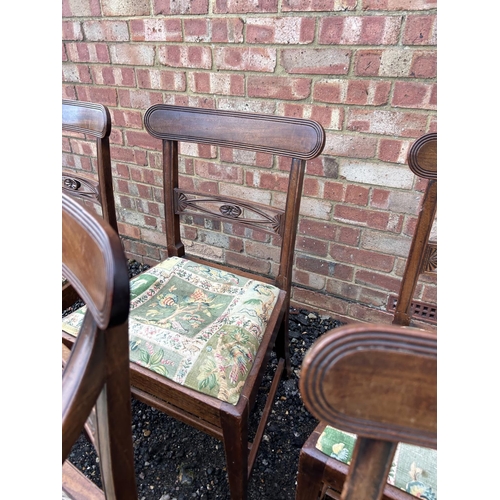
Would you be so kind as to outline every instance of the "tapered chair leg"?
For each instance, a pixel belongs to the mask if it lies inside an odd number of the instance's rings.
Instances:
[[[248,404],[244,405],[244,411],[241,413],[237,411],[239,404],[232,408],[232,414],[227,413],[223,415],[222,424],[223,435],[229,486],[231,499],[247,500],[248,478]]]

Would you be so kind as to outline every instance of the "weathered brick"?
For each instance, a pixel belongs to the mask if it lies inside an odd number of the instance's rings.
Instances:
[[[309,96],[311,87],[311,80],[307,78],[293,78],[269,76],[249,76],[247,82],[247,91],[249,97],[258,97],[289,100],[302,100]]]
[[[365,45],[393,45],[397,43],[399,38],[401,23],[401,16],[352,16],[344,17],[335,16],[321,18],[319,30],[319,43],[331,45],[356,45],[360,44]]]
[[[435,15],[409,15],[406,20],[405,30],[403,36],[403,44],[408,45],[437,45],[437,16]]]
[[[62,40],[75,41],[79,41],[83,40],[83,35],[82,28],[80,22],[72,21],[64,21],[62,24]]]
[[[368,204],[370,189],[365,187],[359,186],[353,184],[347,186],[346,189],[344,201],[347,203],[363,206],[367,206]]]
[[[434,92],[435,85],[416,82],[399,81],[401,82],[395,82],[392,103],[393,107],[402,107],[420,109],[436,109],[436,102],[433,102]]]
[[[314,11],[323,11],[327,12],[334,11],[344,11],[355,10],[358,0],[283,0],[282,7],[283,12],[292,11],[296,12],[303,11],[309,12]]]
[[[152,66],[154,63],[155,51],[154,47],[150,45],[132,44],[117,44],[109,46],[112,64],[121,64],[133,66]]]
[[[216,0],[213,8],[215,13],[227,14],[244,13],[249,13],[256,12],[261,13],[278,12],[278,0],[260,0],[257,2],[253,0]]]
[[[152,69],[141,69],[137,68],[136,71],[137,79],[139,87],[145,89],[152,89],[166,91],[175,91],[182,92],[186,90],[186,76],[184,72],[179,72],[170,70]]]
[[[411,239],[403,239],[398,235],[393,234],[380,231],[373,231],[367,230],[362,233],[361,244],[362,248],[370,252],[373,252],[381,257],[385,255],[393,260],[394,260],[396,256],[407,257],[411,243]],[[379,269],[389,271],[392,269]]]
[[[92,83],[88,66],[73,64],[63,64],[62,67],[63,78],[63,82],[86,83]]]
[[[333,277],[336,264],[328,259],[320,259],[316,257],[312,257],[308,255],[297,255],[296,262],[296,267],[305,271],[312,272],[324,276]]]
[[[347,74],[351,56],[351,51],[344,49],[334,47],[326,49],[282,49],[281,56],[283,68],[289,73],[330,74]]]
[[[211,19],[211,41],[214,43],[243,43],[244,39],[243,32],[244,24],[241,18],[222,18],[220,19]]]
[[[406,112],[399,112],[380,110],[358,109],[351,109],[347,118],[347,129],[352,131],[395,136],[412,137],[416,138],[425,133],[427,121],[427,115],[423,114]]]
[[[309,254],[315,255],[321,257],[327,257],[328,243],[317,239],[312,237],[310,238],[306,237],[298,236],[296,242],[296,249],[306,252]]]
[[[343,263],[359,266],[370,269],[381,271],[390,272],[393,268],[395,257],[392,255],[385,255],[376,251],[372,251],[363,249],[359,249],[348,246],[332,243],[330,247],[329,255],[336,261],[345,262]]]
[[[159,92],[153,92],[145,90],[138,90],[118,89],[118,97],[121,106],[126,108],[141,109],[145,110],[154,104],[158,104],[163,102],[162,94]]]
[[[99,103],[104,105],[113,107],[117,105],[117,94],[116,89],[112,88],[95,87],[85,86],[79,86],[77,89],[77,95],[79,100]]]
[[[359,7],[363,10],[388,10],[392,11],[411,10],[427,10],[436,8],[437,4],[437,0],[362,0],[362,5]]]
[[[212,65],[212,54],[210,48],[208,47],[197,45],[190,46],[182,45],[169,45],[167,46],[163,46],[158,49],[159,62],[165,66],[210,69]]]
[[[124,21],[91,20],[93,21],[86,21],[82,23],[83,30],[87,41],[107,41],[116,42],[129,41],[128,24]]]
[[[117,16],[141,16],[150,14],[149,0],[101,0],[103,12],[104,15],[112,17]]]
[[[98,44],[80,42],[66,43],[66,52],[70,61],[75,62],[109,63],[110,59],[109,50],[107,45],[103,43],[96,43]]]
[[[371,158],[375,157],[377,145],[377,138],[358,134],[354,135],[340,134],[334,134],[327,132],[326,137],[325,145],[323,153],[334,156],[338,156],[358,158]]]
[[[209,73],[204,73],[190,73],[188,77],[189,85],[192,91],[198,93],[205,93],[221,95],[236,95],[245,96],[245,80],[244,76],[239,74]]]
[[[114,161],[122,161],[139,165],[147,165],[147,157],[146,152],[135,148],[121,147],[111,146],[111,154]],[[117,126],[121,126],[118,123]]]
[[[209,0],[154,0],[154,14],[157,15],[174,15],[189,14],[193,15],[208,14]]]
[[[363,183],[378,186],[382,186],[396,188],[410,189],[413,183],[414,175],[407,167],[391,165],[387,165],[376,162],[363,161],[352,159],[342,159],[339,163],[339,174],[348,182]]]
[[[437,75],[437,56],[435,51],[431,51],[421,52],[416,51],[413,55],[410,70],[410,76],[418,78],[435,78]]]
[[[406,163],[408,153],[410,145],[410,142],[408,141],[393,139],[385,139],[380,139],[379,147],[378,158],[383,161],[404,164]]]
[[[151,42],[154,41],[177,42],[183,41],[182,28],[182,24],[180,19],[146,18],[148,19],[132,19],[130,23],[131,39],[138,42],[143,41]]]
[[[294,283],[318,290],[322,290],[324,288],[326,281],[324,277],[315,274],[310,272],[306,272],[299,270],[294,266],[292,273],[292,280]]]
[[[325,129],[334,130],[341,130],[344,116],[344,110],[339,107],[316,105],[312,105],[282,101],[278,103],[276,112],[280,115],[298,118],[303,118],[315,120],[322,125]],[[307,167],[309,168],[310,163],[309,161]]]
[[[99,85],[120,86],[135,87],[136,83],[135,74],[133,68],[128,68],[109,66],[92,66],[92,77],[95,84]]]
[[[256,166],[262,168],[273,168],[273,155],[246,150],[239,149],[225,148],[220,147],[219,152],[221,161],[226,162],[244,165]]]
[[[323,293],[319,293],[314,291],[304,289],[296,286],[293,291],[293,298],[294,300],[306,305],[307,307],[316,311],[328,311],[329,315],[338,314],[345,315],[348,311],[348,302],[340,300],[336,297],[327,296]]]
[[[302,18],[296,17],[274,17],[272,18],[247,18],[246,23],[246,39],[248,43],[277,44],[309,44],[314,40],[315,30],[315,19],[306,17]]]
[[[63,0],[62,7],[62,17],[79,17],[100,16],[101,14],[100,4],[99,0]]]
[[[127,131],[126,135],[127,143],[128,147],[139,147],[147,149],[161,149],[161,140],[153,137],[145,131]]]
[[[232,183],[242,184],[243,180],[243,176],[242,169],[237,167],[232,167],[228,165],[221,166],[220,164],[211,162],[201,161],[195,161],[195,174],[200,177],[207,179],[214,179],[226,181]]]
[[[214,50],[214,58],[215,64],[218,69],[228,70],[245,71],[273,72],[276,66],[276,49],[267,48],[247,47],[243,48],[235,47],[216,47]]]
[[[347,89],[346,102],[347,104],[356,105],[368,105],[379,106],[387,104],[389,100],[389,95],[391,88],[391,83],[387,81],[359,80],[349,80]]]
[[[342,201],[344,198],[345,184],[338,182],[330,182],[326,181],[324,187],[324,198],[329,200],[336,201]]]
[[[298,233],[325,240],[333,240],[335,236],[338,226],[329,222],[312,220],[312,219],[301,218],[299,222]]]

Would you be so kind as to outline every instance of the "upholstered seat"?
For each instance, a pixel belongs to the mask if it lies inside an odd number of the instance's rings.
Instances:
[[[129,321],[130,360],[178,383],[232,404],[237,404],[241,388],[252,365],[272,310],[278,298],[279,289],[272,285],[249,279],[221,270],[173,256],[131,280],[131,305]],[[85,312],[84,307],[63,318],[63,330],[76,336],[80,329]]]
[[[404,491],[418,498],[430,500],[437,500],[437,450],[400,443],[397,448],[387,482]],[[345,432],[327,425],[316,442],[316,448],[326,455],[349,465],[351,460],[356,440],[355,434]]]

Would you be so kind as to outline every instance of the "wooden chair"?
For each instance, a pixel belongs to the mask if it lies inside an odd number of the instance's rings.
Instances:
[[[85,301],[87,310],[81,331],[70,353],[63,343],[62,406],[62,439],[63,493],[68,497],[78,500],[82,498],[132,500],[137,500],[132,436],[128,341],[129,284],[127,263],[118,236],[108,223],[92,215],[72,198],[62,193],[62,272]],[[93,440],[97,445],[103,490],[98,488],[67,460],[72,447],[92,413],[95,404],[95,420],[91,420],[95,426],[96,433]]]
[[[431,471],[422,466],[423,458],[431,458],[435,468],[437,417],[437,336],[431,333],[413,328],[390,325],[364,324],[350,324],[328,332],[319,338],[305,356],[301,370],[299,387],[305,406],[321,422],[305,443],[300,453],[296,495],[296,500],[315,500],[319,498],[333,498],[345,500],[408,500],[416,497],[436,500],[436,491],[429,486]],[[404,458],[409,476],[401,478],[401,467],[405,469]],[[395,486],[387,483],[389,473]],[[413,494],[402,491],[402,487]]]
[[[62,179],[62,190],[67,194],[81,201],[83,205],[90,203],[100,207],[101,214],[114,230],[118,233],[112,178],[109,138],[111,131],[111,120],[109,110],[104,105],[81,101],[62,100],[62,130],[82,134],[93,141],[92,148],[88,155],[95,155],[97,177],[69,170],[70,165],[63,166]],[[63,279],[63,288],[62,292],[63,310],[70,306],[79,298],[67,280]],[[65,137],[69,144],[65,147],[73,149],[70,144],[77,139]]]
[[[410,325],[415,309],[419,308],[419,316],[437,322],[437,311],[427,305],[412,301],[420,274],[432,274],[437,272],[437,243],[429,241],[430,234],[435,218],[437,207],[437,133],[430,133],[419,138],[411,147],[408,158],[408,164],[413,173],[421,178],[429,179],[421,205],[416,228],[413,237],[403,277],[397,298],[392,298],[395,302],[395,310],[393,324],[405,326]]]
[[[294,248],[306,160],[318,157],[324,146],[324,129],[314,121],[275,116],[165,105],[149,107],[144,118],[147,131],[162,142],[166,244],[167,259],[132,280],[131,312],[129,317],[132,394],[140,400],[222,441],[224,445],[231,498],[235,500],[247,499],[247,484],[281,376],[291,372],[288,342],[288,318]],[[219,194],[199,193],[181,187],[179,179],[179,142],[241,149],[291,158],[290,171],[284,172],[288,177],[288,187],[284,188],[275,183],[276,194],[287,198],[282,208]],[[218,224],[243,227],[247,235],[269,233],[280,248],[277,276],[267,276],[269,264],[265,259],[259,261],[261,270],[245,270],[187,255],[181,237],[181,216],[195,218],[211,218]],[[253,443],[249,443],[249,414],[254,404],[273,349],[278,361],[269,395]],[[80,327],[78,311],[67,317],[65,338],[69,344]],[[230,168],[221,163],[217,168]]]

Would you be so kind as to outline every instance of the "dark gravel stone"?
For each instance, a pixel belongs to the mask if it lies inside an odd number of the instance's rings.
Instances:
[[[180,500],[185,499],[230,500],[223,447],[221,442],[162,413],[132,398],[133,430],[137,484],[139,500]],[[301,400],[298,387],[298,373],[305,353],[320,335],[343,324],[333,319],[307,310],[291,308],[289,318],[292,375],[290,379],[281,381],[249,483],[249,500],[294,500],[300,448],[317,424],[317,420],[306,410]],[[101,487],[98,461],[94,449],[83,433],[75,444],[69,458],[72,463],[97,484]],[[271,382],[273,370],[268,369],[250,419],[250,439],[255,434]],[[134,261],[129,261],[130,278],[149,268]],[[83,305],[78,303],[64,312],[63,316]],[[269,365],[274,369],[277,361],[273,353]]]

